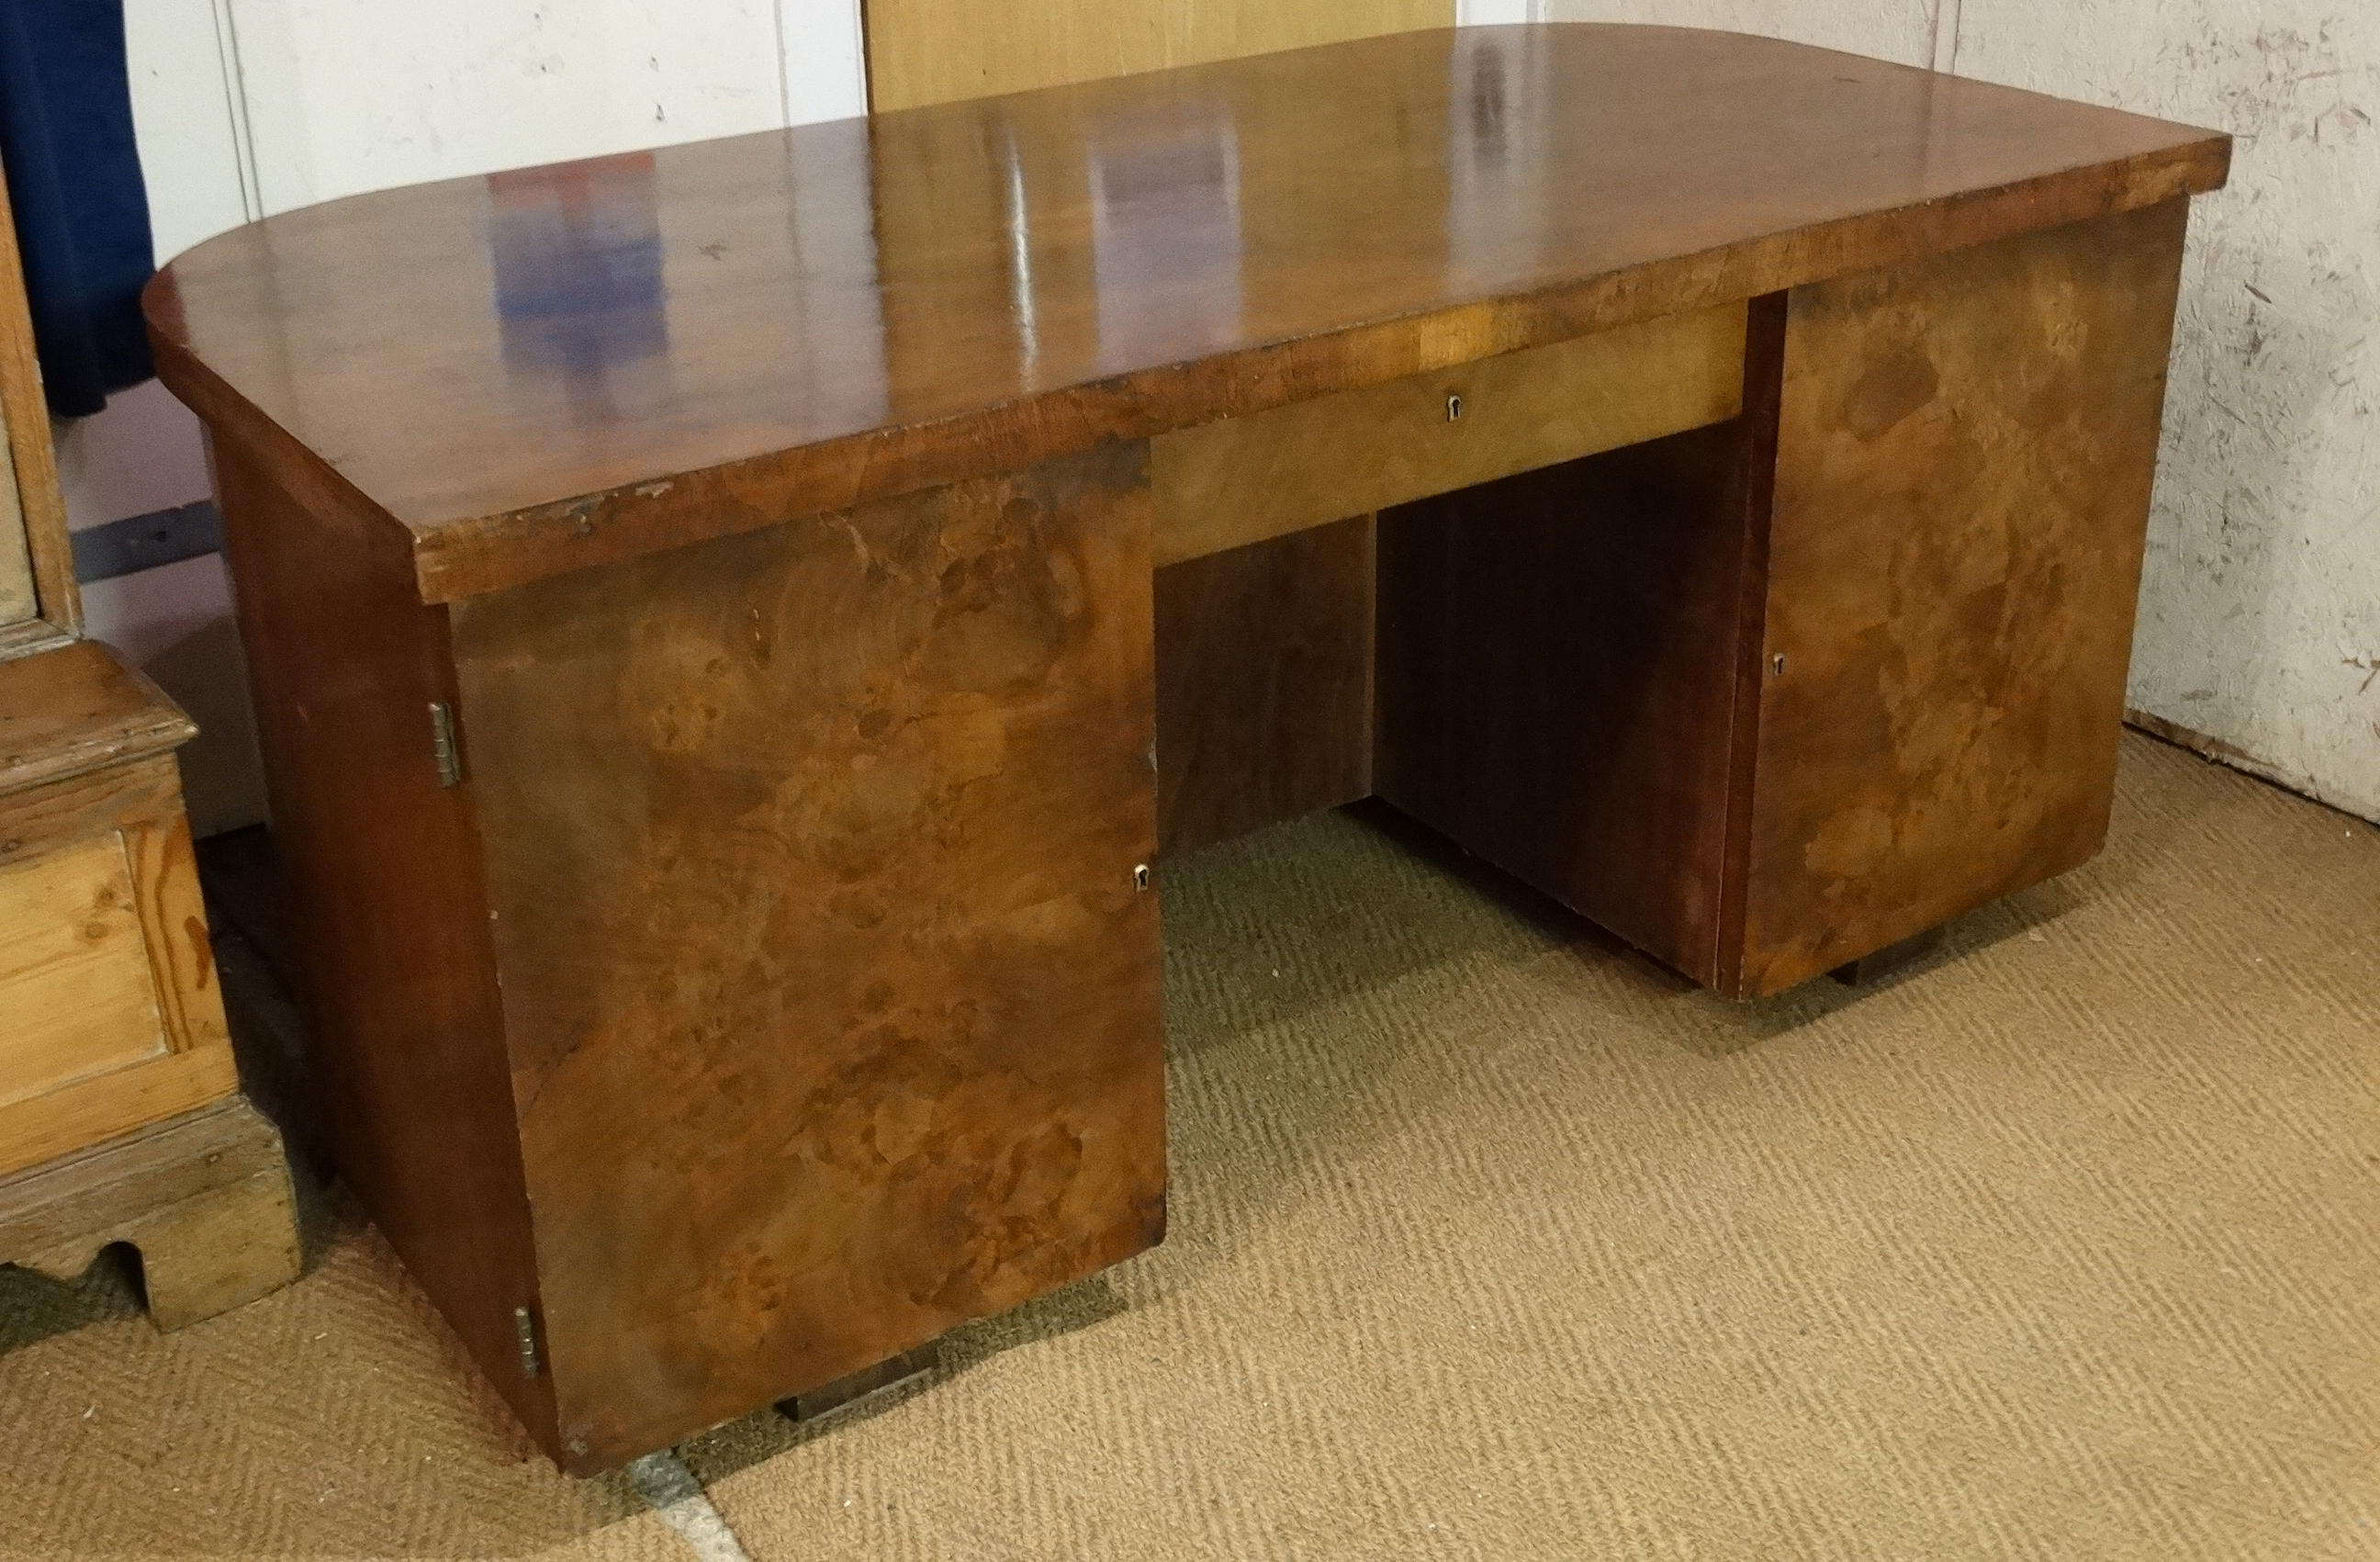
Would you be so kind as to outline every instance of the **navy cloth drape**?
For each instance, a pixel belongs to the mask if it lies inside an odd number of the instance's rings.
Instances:
[[[153,372],[139,308],[139,291],[154,268],[145,190],[133,137],[122,0],[0,0],[0,146],[30,296],[35,341],[50,408],[63,417],[101,410],[108,393],[146,379]]]

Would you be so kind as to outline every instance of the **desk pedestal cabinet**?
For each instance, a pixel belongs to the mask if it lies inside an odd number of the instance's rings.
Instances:
[[[2098,850],[2107,824],[2186,212],[2181,201],[1794,289],[1752,302],[1743,416],[1734,421],[1450,494],[1381,516],[1376,790],[1390,800],[1703,982],[1736,997],[1771,995],[2082,862]]]
[[[439,460],[398,459],[406,424],[298,397],[287,343],[320,340],[322,374],[373,304],[326,284],[345,246],[488,221],[476,181],[377,198],[264,249],[236,234],[169,267],[149,299],[162,372],[208,420],[284,860],[310,941],[310,993],[345,1172],[503,1393],[565,1467],[593,1470],[875,1364],[1158,1242],[1166,1214],[1157,854],[1376,794],[1729,996],[1769,995],[2083,861],[2106,829],[2188,196],[2221,182],[2222,137],[1778,44],[1635,29],[1427,34],[881,118],[871,131],[873,270],[676,294],[639,351],[667,372],[543,394],[519,333],[385,366]],[[1010,146],[1019,191],[1048,190],[1054,125],[1088,140],[1094,204],[1124,176],[1100,125],[1186,104],[1235,116],[1231,310],[1118,366],[1117,322],[1173,320],[1164,276],[1066,271],[1136,209],[1055,208],[1034,233],[917,239],[917,201],[965,202],[965,181],[915,148]],[[1564,89],[1538,106],[1552,182],[1494,178],[1465,196],[1467,221],[1537,237],[1500,293],[1451,264],[1429,275],[1437,313],[1390,308],[1373,272],[1322,265],[1291,148],[1335,147],[1349,186],[1413,189],[1392,137],[1318,132],[1333,104],[1422,103],[1458,127],[1496,47],[1532,54]],[[752,433],[748,461],[651,457],[668,407],[804,408],[720,360],[735,326],[859,275],[889,341],[904,310],[938,309],[938,355],[833,429]],[[1732,102],[1765,79],[1822,146],[1843,139],[1842,197],[1648,172],[1660,156],[1569,123],[1645,79],[1708,79]],[[1365,216],[1416,253],[1453,220],[1357,189]],[[1857,137],[1893,116],[1933,153],[1881,176]],[[446,410],[471,399],[565,454],[474,439]],[[749,142],[752,156],[860,149],[832,126]],[[1756,115],[1731,126],[1729,157],[1755,158],[1773,138]],[[703,238],[702,190],[681,190],[672,245]],[[731,142],[674,153],[688,177],[747,154]],[[485,311],[484,272],[463,270],[454,309]],[[1613,203],[1572,223],[1565,179]],[[1193,178],[1187,156],[1135,177]]]

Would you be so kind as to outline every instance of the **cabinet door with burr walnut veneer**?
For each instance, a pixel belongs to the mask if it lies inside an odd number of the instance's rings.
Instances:
[[[592,1470],[906,1354],[946,1329],[1122,1260],[1162,1235],[1165,1176],[1155,856],[1373,792],[1723,993],[1766,994],[2080,860],[2103,827],[2186,201],[2226,177],[2223,135],[1773,41],[1645,27],[1544,26],[1417,32],[356,198],[235,230],[168,265],[146,299],[161,374],[209,424],[273,797],[346,1172],[491,1378],[566,1467]]]

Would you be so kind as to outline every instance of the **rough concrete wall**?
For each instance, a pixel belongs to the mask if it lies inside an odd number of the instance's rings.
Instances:
[[[2231,186],[2195,206],[2131,690],[2135,708],[2211,739],[2236,763],[2366,817],[2380,818],[2380,8],[2366,0],[1966,0],[1955,66],[1961,73],[2230,130],[2237,139]]]
[[[2192,733],[2225,760],[2361,814],[2380,820],[2380,7],[2362,0],[1913,0],[1898,6],[1825,0],[1785,13],[1753,0],[1548,0],[1551,19],[1655,21],[1769,33],[1913,64],[1940,59],[1959,73],[2229,130],[2238,138],[2232,184],[2194,209],[2132,674],[2131,704],[2143,714]]]

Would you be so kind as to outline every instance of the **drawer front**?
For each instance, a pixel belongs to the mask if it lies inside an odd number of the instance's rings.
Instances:
[[[129,864],[120,835],[110,834],[0,872],[0,1105],[20,1101],[83,1078],[129,1066],[167,1050]]]
[[[1152,442],[1157,564],[1160,567],[1489,481],[1726,421],[1741,410],[1745,306],[1740,303],[1645,322],[1568,342],[1501,356],[1162,435]]]

